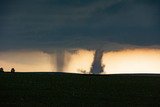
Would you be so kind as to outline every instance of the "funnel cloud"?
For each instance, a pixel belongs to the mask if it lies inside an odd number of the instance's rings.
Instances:
[[[90,73],[96,74],[100,74],[100,73],[104,72],[104,65],[102,63],[103,52],[105,51],[99,49],[95,51],[94,58],[91,68]]]
[[[57,50],[56,53],[56,67],[58,72],[63,72],[63,70],[65,63],[65,51],[61,49],[62,50]]]

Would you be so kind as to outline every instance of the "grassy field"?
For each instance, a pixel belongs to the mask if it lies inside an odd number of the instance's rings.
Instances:
[[[69,74],[65,74],[43,73],[15,73],[13,74],[9,73],[0,74],[0,105],[8,106],[27,107],[48,107],[46,106],[55,107],[69,107],[73,106],[78,107],[100,107],[104,106],[105,107],[111,106],[122,107],[120,106],[127,107],[143,107],[156,105],[160,105],[160,76],[158,75],[100,75],[91,75]]]

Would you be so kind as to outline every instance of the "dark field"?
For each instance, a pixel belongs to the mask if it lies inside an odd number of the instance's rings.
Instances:
[[[33,107],[45,107],[49,106],[54,107],[99,107],[105,106],[106,107],[112,106],[121,107],[134,107],[159,106],[160,104],[160,75],[110,75],[106,76],[96,75],[89,75],[67,74],[43,73],[17,73],[13,74],[9,73],[5,73],[0,75],[0,107],[2,106]]]

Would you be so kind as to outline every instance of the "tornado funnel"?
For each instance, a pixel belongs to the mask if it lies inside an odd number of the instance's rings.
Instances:
[[[102,65],[102,61],[103,53],[104,51],[99,49],[95,51],[94,58],[90,71],[90,73],[95,74],[99,74],[103,72],[104,72],[104,65]]]

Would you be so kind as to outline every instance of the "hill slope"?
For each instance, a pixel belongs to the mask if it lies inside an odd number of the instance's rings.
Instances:
[[[64,106],[68,107],[72,106],[79,107],[88,107],[92,106],[93,107],[98,106],[96,107],[107,106],[128,106],[143,107],[156,105],[160,105],[160,75],[110,75],[106,76],[98,75],[87,75],[71,74],[37,73],[17,73],[13,74],[9,73],[0,74],[0,105],[7,105],[33,107],[37,106],[38,107],[44,107],[48,106],[57,107],[64,107]]]

